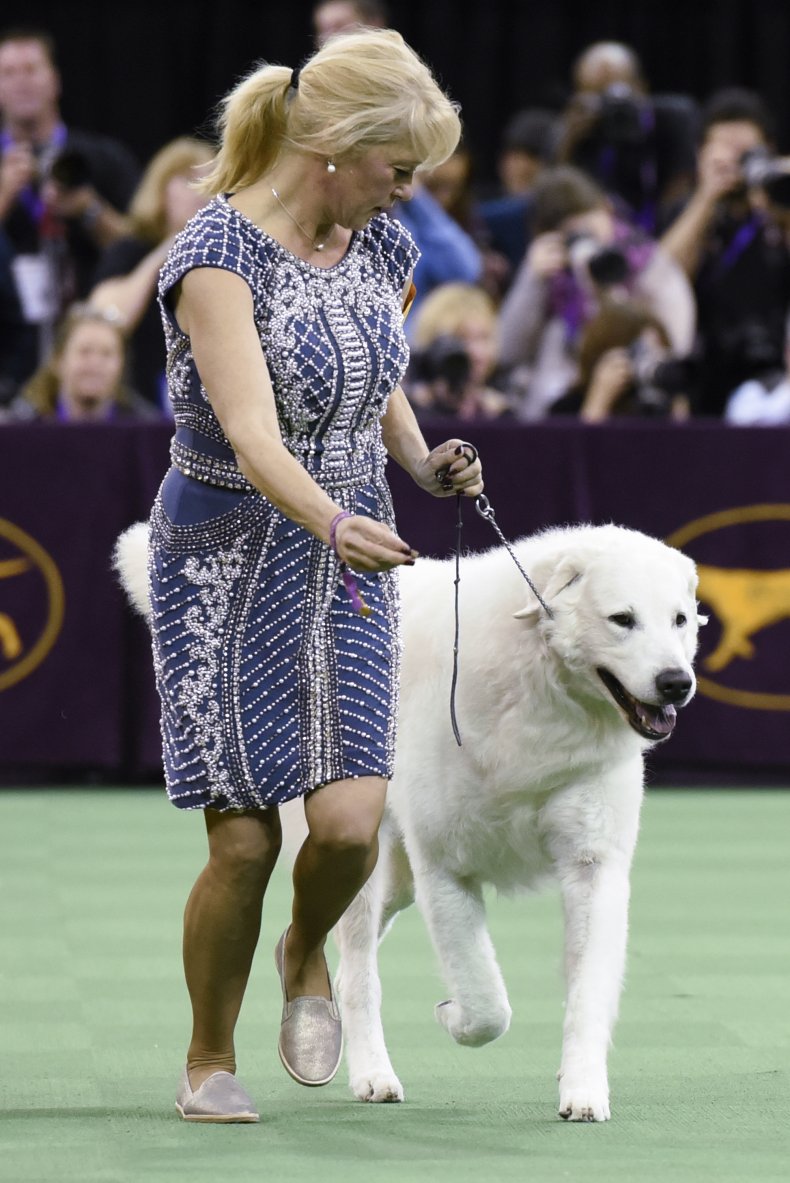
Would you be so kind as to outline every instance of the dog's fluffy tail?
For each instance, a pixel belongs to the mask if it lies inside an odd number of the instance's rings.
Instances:
[[[143,521],[134,524],[120,535],[115,545],[112,558],[112,565],[133,608],[149,621],[151,616],[147,571],[148,523]]]

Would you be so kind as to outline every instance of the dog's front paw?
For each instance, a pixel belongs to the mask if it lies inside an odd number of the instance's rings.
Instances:
[[[610,1119],[610,1113],[608,1083],[605,1074],[598,1080],[562,1075],[560,1079],[560,1093],[559,1116],[568,1121],[583,1122],[602,1122]]]
[[[495,1040],[507,1031],[510,1025],[511,1011],[507,1005],[483,1015],[470,1015],[465,1012],[459,1003],[454,1000],[447,1000],[436,1005],[435,1014],[438,1021],[449,1033],[456,1042],[465,1046],[481,1046]]]
[[[350,1079],[350,1088],[356,1099],[364,1102],[377,1103],[396,1103],[404,1101],[404,1090],[398,1078],[390,1067],[389,1071],[376,1070],[354,1074]]]

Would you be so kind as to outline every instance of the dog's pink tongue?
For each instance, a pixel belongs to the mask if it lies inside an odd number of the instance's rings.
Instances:
[[[664,736],[669,735],[674,728],[677,716],[674,705],[668,705],[663,708],[652,708],[642,703],[636,703],[636,709],[642,724],[657,734]]]

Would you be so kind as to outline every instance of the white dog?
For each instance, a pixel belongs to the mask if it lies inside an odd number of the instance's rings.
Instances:
[[[404,1092],[390,1062],[381,1024],[376,946],[397,913],[417,897],[452,997],[435,1008],[438,1020],[459,1043],[477,1047],[505,1033],[512,1013],[487,927],[482,892],[485,883],[506,891],[558,882],[565,912],[566,1009],[560,1073],[560,1115],[575,1121],[601,1121],[610,1118],[606,1055],[621,993],[626,948],[630,866],[636,841],[643,786],[643,751],[669,736],[675,724],[675,707],[687,704],[696,689],[692,664],[697,642],[696,570],[691,560],[650,537],[615,526],[556,529],[517,542],[515,551],[551,611],[541,608],[504,547],[463,559],[461,579],[460,673],[456,700],[463,747],[457,747],[449,717],[453,632],[453,562],[422,559],[402,580],[404,637],[399,744],[375,872],[336,928],[341,957],[338,979],[352,1091],[364,1101],[401,1101]],[[144,524],[121,536],[115,565],[136,608],[147,613]]]
[[[482,892],[484,883],[505,891],[558,882],[564,902],[566,1002],[560,1081],[560,1115],[575,1121],[606,1121],[610,1116],[606,1057],[621,992],[626,947],[630,865],[636,841],[643,784],[643,751],[672,732],[676,707],[688,703],[696,687],[691,664],[697,645],[696,573],[692,560],[646,535],[614,526],[555,529],[517,543],[514,550],[553,614],[543,612],[504,547],[462,560],[458,716],[463,746],[457,747],[449,716],[453,637],[453,563],[423,559],[402,580],[405,643],[398,750],[376,871],[335,930],[342,953],[338,978],[352,1090],[361,1101],[399,1101],[404,1093],[388,1057],[381,1024],[376,945],[397,912],[416,899],[429,929],[452,998],[436,1007],[436,1017],[458,1043],[477,1047],[505,1033],[512,1013],[487,927]]]

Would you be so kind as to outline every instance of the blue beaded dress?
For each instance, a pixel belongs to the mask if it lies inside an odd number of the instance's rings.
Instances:
[[[370,775],[392,776],[400,650],[397,580],[393,573],[357,575],[358,588],[373,612],[366,619],[355,612],[341,579],[339,562],[328,546],[288,519],[245,480],[200,382],[189,343],[172,316],[171,290],[192,267],[218,267],[239,274],[251,288],[255,321],[272,381],[284,444],[341,508],[394,524],[379,420],[409,358],[402,325],[402,293],[419,255],[412,239],[399,223],[381,214],[353,236],[345,256],[331,268],[318,268],[293,255],[220,196],[212,200],[177,237],[161,273],[159,295],[166,338],[168,387],[176,425],[169,468],[152,511],[149,556],[155,674],[161,700],[164,764],[169,797],[178,808],[250,809],[275,806],[334,780]]]

